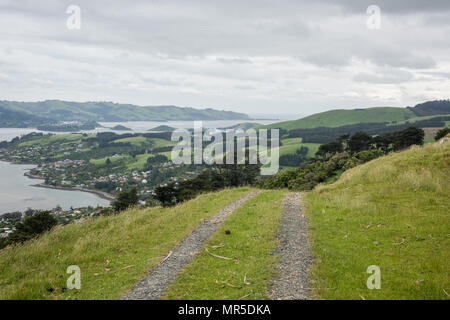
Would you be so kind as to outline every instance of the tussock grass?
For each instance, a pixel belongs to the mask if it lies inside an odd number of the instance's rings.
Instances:
[[[345,172],[338,181],[330,185],[321,185],[304,197],[311,225],[310,235],[315,262],[312,271],[312,287],[318,288],[315,293],[321,298],[334,299],[447,299],[450,291],[450,209],[450,143],[441,144],[434,143],[379,158]],[[369,290],[365,284],[369,275],[365,271],[369,265],[378,265],[381,270],[381,290]]]
[[[278,243],[276,236],[281,218],[282,208],[281,201],[286,191],[271,191],[262,193],[251,199],[230,216],[211,238],[192,263],[185,268],[178,276],[177,280],[169,286],[164,299],[262,299],[267,298],[266,294],[269,283],[274,274],[274,267],[278,257],[270,253],[276,249]],[[232,259],[228,260],[212,256],[206,250],[213,254]],[[230,231],[229,235],[225,234],[226,229]]]
[[[194,230],[201,221],[214,215],[222,208],[240,198],[253,189],[247,188],[238,188],[199,196],[195,199],[171,208],[158,207],[141,210],[130,210],[115,216],[92,219],[77,224],[73,223],[63,227],[59,227],[36,240],[32,240],[22,246],[10,247],[0,251],[0,299],[108,299],[119,298],[163,259],[173,247]],[[78,265],[81,270],[81,290],[65,290],[67,278],[66,270],[69,265]]]

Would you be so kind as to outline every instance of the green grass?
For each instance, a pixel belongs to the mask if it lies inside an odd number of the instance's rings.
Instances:
[[[129,143],[135,146],[140,146],[145,143],[148,142],[148,139],[142,136],[136,136],[138,137],[133,137],[118,139],[112,142],[115,143]]]
[[[39,138],[24,142],[19,144],[19,147],[31,146],[36,145],[48,145],[57,142],[72,142],[79,141],[83,138],[83,134],[74,134],[71,133],[67,134],[57,134],[49,136],[43,137],[39,137]]]
[[[374,108],[349,110],[332,110],[316,114],[296,120],[276,123],[264,126],[261,128],[282,128],[287,130],[308,128],[325,127],[336,127],[366,122],[382,122],[401,121],[416,117],[414,113],[408,109],[404,108],[386,107],[378,107]]]
[[[312,281],[311,286],[317,288],[316,293],[322,299],[449,299],[445,292],[450,293],[450,210],[450,143],[440,144],[427,144],[423,148],[415,147],[409,150],[379,158],[363,165],[344,172],[340,179],[333,184],[320,186],[304,196],[311,225],[310,235],[315,262],[311,273]],[[369,290],[365,284],[369,275],[366,271],[369,265],[378,265],[381,270],[381,290]]]
[[[170,285],[164,298],[169,299],[262,299],[267,298],[266,293],[270,281],[274,274],[274,267],[278,258],[270,253],[277,247],[276,235],[281,217],[282,207],[281,201],[285,191],[272,191],[262,193],[251,199],[230,216],[211,238],[192,263],[185,268],[178,276],[176,281]],[[235,259],[227,260],[211,256],[205,249],[206,248],[213,254]],[[225,230],[231,230],[231,235],[225,235]],[[243,282],[246,276],[246,283]]]
[[[280,156],[288,154],[294,154],[299,148],[303,146],[308,148],[308,150],[307,157],[311,158],[314,157],[320,145],[321,144],[315,143],[301,143],[302,139],[303,138],[290,138],[286,139],[282,139],[282,145],[280,148],[279,152]]]
[[[90,161],[92,164],[100,166],[100,165],[104,165],[106,164],[106,160],[109,158],[112,164],[114,164],[122,160],[127,160],[132,158],[131,156],[125,155],[120,155],[122,156],[111,157],[107,157],[99,159],[91,159]]]
[[[438,117],[448,116],[448,114],[443,114],[441,115],[421,116],[416,116],[403,121],[399,121],[395,123],[391,123],[391,125],[397,125],[406,123],[406,121],[413,123],[418,121],[432,119]]]
[[[130,143],[135,146],[139,146],[148,145],[152,147],[150,148],[157,148],[169,146],[172,146],[176,144],[176,142],[158,138],[148,138],[141,136],[136,136],[138,137],[134,137],[124,138],[113,141],[113,143]]]
[[[9,247],[0,251],[0,299],[115,299],[119,298],[163,259],[173,247],[193,231],[203,219],[211,217],[228,204],[237,200],[253,189],[239,188],[201,195],[195,199],[172,208],[163,208],[159,207],[140,210],[130,210],[119,215],[88,220],[80,224],[73,223],[63,227],[59,227],[37,239],[17,247]],[[65,271],[69,265],[78,265],[81,270],[81,290],[68,290],[63,292],[68,276]],[[49,292],[46,288],[53,288],[55,292]]]

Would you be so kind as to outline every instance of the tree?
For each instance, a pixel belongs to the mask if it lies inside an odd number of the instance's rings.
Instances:
[[[134,186],[129,192],[123,192],[119,194],[116,200],[113,204],[113,207],[116,212],[120,212],[125,210],[138,204],[138,199],[137,190]]]
[[[303,163],[307,161],[307,158],[308,148],[303,146],[302,147],[296,150],[295,154],[288,154],[280,156],[279,160],[279,164],[282,166],[291,166],[293,167],[298,166]]]
[[[412,145],[423,145],[424,137],[424,132],[422,129],[415,127],[410,127],[406,129],[401,131],[396,132],[396,134],[394,138],[394,148],[397,152],[397,150],[401,150],[407,148]]]
[[[25,218],[23,221],[16,224],[16,231],[11,234],[8,238],[8,242],[14,243],[17,242],[21,242],[21,243],[52,229],[57,223],[56,218],[48,211],[42,211],[32,216]]]
[[[108,165],[108,167],[111,166],[112,162],[111,162],[110,158],[107,158],[105,163],[107,167]]]
[[[168,184],[159,186],[155,188],[155,198],[159,201],[160,201],[163,206],[170,206],[175,204],[178,202],[177,195],[177,189],[175,183],[170,183]]]
[[[368,150],[372,141],[372,137],[366,133],[364,132],[358,132],[351,136],[351,137],[348,143],[348,148],[351,154],[365,150]]]
[[[250,164],[247,152],[246,151],[245,159],[244,163],[240,164],[237,163],[237,152],[235,148],[234,155],[234,162],[231,164],[226,163],[226,155],[223,159],[223,164],[214,164],[213,168],[224,178],[225,183],[225,187],[236,187],[241,186],[250,185],[254,184],[259,173],[261,166],[260,162],[257,160],[258,164]]]
[[[446,127],[442,129],[437,132],[434,138],[435,140],[436,141],[437,141],[444,137],[450,133],[450,128],[448,127]]]
[[[338,153],[343,151],[343,146],[341,142],[336,139],[336,140],[329,143],[320,145],[320,146],[317,152],[316,151],[316,156],[320,157],[324,159],[328,159],[332,157],[334,155]]]

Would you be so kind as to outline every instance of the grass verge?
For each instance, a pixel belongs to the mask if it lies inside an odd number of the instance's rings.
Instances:
[[[195,199],[171,208],[158,207],[141,210],[130,210],[116,216],[98,218],[79,223],[73,223],[63,227],[59,227],[37,239],[20,246],[6,248],[0,251],[0,300],[5,299],[112,299],[119,298],[163,259],[173,247],[192,232],[201,221],[214,215],[222,208],[240,198],[253,189],[247,188],[237,188],[214,193],[201,195]],[[69,275],[66,271],[69,265],[78,265],[81,270],[81,290],[66,290],[66,282]]]
[[[449,270],[450,254],[450,198],[449,194],[450,178],[450,143],[440,144],[435,143],[382,157],[345,172],[337,182],[331,185],[320,186],[308,194],[304,198],[311,224],[310,235],[315,262],[311,273],[312,284],[320,298],[333,299],[449,299],[450,287],[450,274]],[[370,265],[379,266],[381,271],[381,289],[368,290],[366,283],[370,274],[365,272]]]
[[[271,191],[262,193],[251,199],[230,216],[211,238],[192,263],[185,268],[178,276],[177,280],[169,286],[164,299],[262,299],[267,298],[266,293],[269,283],[273,276],[274,268],[277,258],[270,253],[276,249],[278,242],[276,238],[282,211],[281,201],[286,191]],[[233,259],[229,260],[212,256],[211,254]],[[230,231],[229,235],[225,234],[226,229]]]

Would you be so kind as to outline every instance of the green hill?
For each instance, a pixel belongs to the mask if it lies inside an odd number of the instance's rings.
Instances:
[[[387,107],[377,107],[373,108],[348,110],[332,110],[316,114],[296,120],[276,123],[262,127],[267,129],[274,128],[281,128],[286,130],[299,129],[304,129],[320,127],[337,127],[354,124],[363,123],[375,123],[397,121],[403,121],[417,116],[410,110],[405,108]]]
[[[54,121],[93,121],[102,122],[139,121],[163,121],[176,120],[180,121],[201,120],[245,120],[250,118],[246,114],[220,110],[215,110],[210,108],[204,109],[196,109],[188,107],[166,106],[138,106],[130,104],[120,104],[109,102],[86,102],[82,103],[56,100],[45,100],[47,101],[34,102],[0,101],[0,108],[14,112],[19,112],[24,114],[37,116]]]
[[[306,194],[305,200],[311,225],[310,234],[315,262],[312,272],[312,287],[319,288],[316,293],[322,298],[329,299],[449,299],[450,273],[448,266],[450,259],[450,210],[449,186],[450,182],[450,142],[442,143],[434,143],[385,156],[344,172],[340,179],[333,184],[319,186],[312,192]],[[372,265],[379,266],[381,271],[381,290],[369,290],[366,286],[368,275],[365,270]]]
[[[83,222],[60,226],[36,240],[29,241],[24,246],[8,247],[0,251],[0,300],[9,299],[115,299],[119,298],[163,259],[183,239],[193,231],[198,224],[216,214],[219,210],[250,192],[250,188],[240,188],[202,195],[193,200],[171,208],[158,207],[141,210],[131,210],[114,216],[91,219]],[[66,268],[71,265],[77,265],[81,268],[82,290],[65,290],[67,277]]]
[[[334,183],[318,186],[315,190],[304,194],[305,213],[310,219],[309,236],[314,260],[310,274],[310,285],[313,295],[325,299],[447,299],[450,285],[449,261],[450,201],[448,190],[450,183],[450,142],[434,143],[381,157],[347,171]],[[201,195],[195,199],[170,208],[133,209],[114,216],[95,218],[59,227],[37,239],[15,247],[8,247],[0,251],[0,299],[118,299],[168,255],[172,249],[198,225],[229,204],[255,189],[237,188]],[[281,217],[281,201],[286,191],[270,190],[261,193],[233,213],[207,243],[207,248],[224,248],[214,257],[204,249],[169,288],[166,298],[206,298],[211,299],[266,298],[267,287],[274,276],[273,269],[278,257],[272,254],[277,245],[276,236]],[[66,268],[71,265],[79,265],[82,275],[82,290],[69,290],[65,288],[67,276]],[[368,266],[379,265],[381,272],[381,290],[369,290],[366,286]],[[232,236],[226,235],[225,230],[231,230]],[[223,260],[223,255],[235,260]]]
[[[296,120],[280,122],[260,127],[261,128],[279,128],[287,130],[300,129],[309,129],[323,127],[334,128],[357,124],[372,123],[382,123],[386,122],[394,124],[397,123],[403,123],[408,120],[419,121],[450,114],[450,100],[435,100],[416,105],[415,107],[408,107],[404,108],[396,107],[378,107],[361,109],[345,110],[341,109],[337,110],[332,110],[315,114]]]

